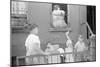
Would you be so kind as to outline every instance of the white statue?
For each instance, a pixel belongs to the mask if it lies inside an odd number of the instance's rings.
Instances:
[[[53,21],[53,26],[56,27],[63,27],[67,25],[64,19],[65,15],[65,14],[64,10],[61,10],[59,5],[54,5],[54,9],[52,13]]]

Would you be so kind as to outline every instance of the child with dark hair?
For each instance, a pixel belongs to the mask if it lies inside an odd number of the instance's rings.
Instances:
[[[43,55],[47,54],[41,50],[40,45],[40,40],[38,34],[38,26],[36,25],[30,25],[29,29],[30,31],[30,33],[27,38],[25,42],[26,52],[26,56],[37,55],[42,54]],[[38,63],[38,58],[37,57],[31,58],[33,57],[27,57],[26,59],[26,63],[29,64],[38,64],[39,62]]]

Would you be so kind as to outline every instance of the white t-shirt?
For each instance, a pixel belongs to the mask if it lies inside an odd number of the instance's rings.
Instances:
[[[59,53],[64,53],[64,50],[61,48],[60,47],[57,51],[61,52]]]
[[[27,38],[25,42],[26,50],[27,51],[26,55],[31,55],[32,53],[32,55],[36,53],[35,49],[38,47],[39,49],[40,47],[40,41],[38,36],[33,34],[30,34]]]
[[[71,46],[72,48],[72,40],[67,40],[66,44],[67,46]]]

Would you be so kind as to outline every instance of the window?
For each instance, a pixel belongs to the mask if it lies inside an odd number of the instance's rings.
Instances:
[[[15,32],[20,30],[24,30],[25,26],[27,26],[27,2],[13,1],[11,1],[11,24],[12,32],[15,31]]]
[[[67,4],[62,4],[56,3],[52,3],[52,14],[51,12],[52,16],[51,14],[52,18],[51,16],[52,20],[51,23],[51,27],[50,31],[67,31],[68,30],[69,24],[67,18],[68,20],[68,13]]]
[[[14,14],[26,14],[27,12],[27,3],[26,2],[22,2],[12,1],[11,4],[11,13]]]

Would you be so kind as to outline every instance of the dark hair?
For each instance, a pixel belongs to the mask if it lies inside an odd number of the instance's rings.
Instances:
[[[29,24],[28,27],[29,32],[30,31],[39,26],[35,24]]]

